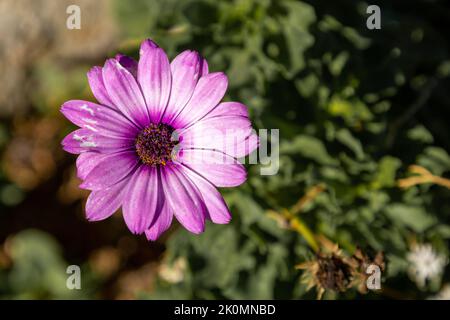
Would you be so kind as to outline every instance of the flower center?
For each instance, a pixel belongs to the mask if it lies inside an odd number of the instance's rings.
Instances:
[[[174,130],[171,126],[164,124],[151,124],[141,131],[137,137],[135,145],[137,154],[143,163],[153,166],[160,165],[165,165],[172,160],[172,150],[178,142],[172,139],[172,134]]]

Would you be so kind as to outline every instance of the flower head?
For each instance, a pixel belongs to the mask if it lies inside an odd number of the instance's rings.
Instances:
[[[384,256],[382,252],[377,252],[373,258],[367,253],[358,248],[351,257],[345,254],[343,250],[335,243],[323,236],[319,236],[318,239],[321,246],[319,251],[316,253],[314,258],[297,265],[296,268],[304,271],[301,278],[302,283],[306,284],[308,290],[315,287],[317,291],[317,299],[321,299],[325,291],[344,292],[353,287],[357,289],[361,293],[367,293],[367,288],[366,283],[368,276],[366,272],[367,268],[371,265],[375,265],[379,267],[382,272],[385,269]]]
[[[437,278],[441,275],[447,263],[446,257],[435,252],[431,244],[415,244],[407,255],[407,259],[410,264],[409,270],[409,274],[411,278],[416,282],[418,286],[422,288],[426,285],[427,281]]]
[[[295,268],[305,270],[302,276],[302,282],[307,285],[307,291],[316,286],[317,292],[317,299],[321,299],[326,290],[330,290],[338,292],[344,292],[351,286],[352,280],[352,266],[349,258],[345,256],[343,252],[338,245],[323,237],[318,237],[321,245],[321,250],[318,251],[313,259],[297,265]]]
[[[227,77],[221,72],[209,73],[207,62],[197,52],[188,50],[181,53],[171,63],[163,50],[149,39],[141,44],[139,62],[122,54],[107,60],[103,67],[93,67],[88,73],[88,81],[98,103],[79,100],[72,100],[63,104],[61,111],[68,119],[80,128],[66,136],[62,143],[64,150],[79,155],[77,161],[77,175],[84,182],[79,186],[92,191],[86,203],[86,217],[92,221],[102,220],[110,216],[121,207],[124,219],[129,229],[136,234],[145,233],[148,239],[155,240],[170,226],[174,216],[187,230],[199,234],[204,230],[206,218],[218,224],[228,223],[232,217],[217,187],[232,187],[242,184],[246,179],[246,169],[236,159],[247,155],[258,147],[258,138],[251,127],[246,106],[237,102],[221,102],[227,88]]]

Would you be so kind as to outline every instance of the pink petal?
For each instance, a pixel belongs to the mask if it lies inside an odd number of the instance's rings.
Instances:
[[[137,125],[141,127],[147,126],[150,122],[150,121],[145,102],[139,86],[136,81],[133,75],[116,60],[114,59],[110,59],[106,61],[103,71],[103,79],[109,96],[114,104],[127,118],[131,120]]]
[[[92,131],[85,129],[79,129],[74,131],[69,134],[63,139],[62,144],[64,150],[70,153],[76,154],[93,151],[103,153],[114,153],[123,150],[128,149],[132,149],[134,144],[133,140],[121,138],[106,137],[98,134]]]
[[[164,195],[159,182],[158,172],[157,168],[145,165],[141,165],[134,173],[130,180],[130,181],[123,206],[123,214],[125,222],[132,233],[140,234],[149,228],[155,217],[155,214],[161,210]]]
[[[136,78],[137,76],[137,72],[138,62],[134,59],[131,57],[121,54],[117,54],[115,57],[116,60],[125,68]]]
[[[240,103],[234,102],[222,102],[203,118],[185,130],[179,130],[179,139],[182,143],[182,148],[191,148],[198,149],[202,148],[209,149],[216,149],[233,157],[240,158],[246,156],[258,147],[259,140],[255,132],[251,127],[251,123],[248,117],[248,111],[246,106]]]
[[[91,102],[80,100],[71,100],[66,102],[62,105],[61,110],[65,117],[73,123],[78,126],[104,136],[111,137],[125,138],[134,139],[138,132],[138,128],[131,122],[121,114],[109,108]]]
[[[201,77],[198,82],[193,94],[191,98],[179,115],[172,123],[175,128],[186,128],[209,113],[213,109],[214,109],[223,97],[226,91],[228,83],[226,75],[220,72],[211,73]]]
[[[202,65],[201,76],[207,75],[209,72],[209,67],[206,59],[203,59]]]
[[[170,69],[169,61],[164,51],[149,40],[147,40],[141,45],[139,62],[138,67],[138,74],[137,78],[142,89],[145,99],[151,120],[158,123],[167,105],[171,90],[171,83],[172,79]]]
[[[96,191],[92,191],[87,200],[86,205],[86,216],[89,221],[98,221],[103,220],[109,217],[113,214],[119,209],[122,204],[124,197],[124,191],[126,190],[126,186],[128,182],[128,179],[124,179],[124,180],[108,188]]]
[[[103,80],[103,68],[99,66],[95,66],[89,71],[87,75],[89,84],[91,89],[94,96],[100,104],[110,107],[113,109],[119,110],[117,108],[110,99]],[[136,78],[137,72],[137,62],[132,58],[122,54],[116,54],[115,59],[124,67]]]
[[[115,184],[130,175],[130,174],[136,167],[138,163],[138,159],[134,151],[125,151],[122,152],[105,155],[91,171],[87,176],[84,182],[80,186],[80,188],[91,190],[98,190],[106,188]]]
[[[253,131],[252,132],[250,136],[246,138],[246,140],[237,146],[235,148],[235,152],[234,156],[238,158],[240,158],[250,154],[251,153],[259,147],[259,138],[257,134]]]
[[[205,119],[208,118],[224,116],[236,116],[249,117],[248,110],[247,106],[241,103],[237,102],[223,102],[219,104],[206,116],[205,115]]]
[[[141,55],[145,52],[154,48],[158,48],[159,47],[154,41],[150,39],[147,39],[141,43],[140,51],[139,54]]]
[[[245,182],[246,178],[246,171],[243,165],[239,163],[236,159],[219,151],[212,150],[192,149],[183,149],[179,151],[177,162],[182,163],[206,179],[217,187],[235,187]]]
[[[172,211],[179,222],[189,231],[193,233],[198,234],[204,231],[205,221],[205,215],[206,209],[201,196],[197,187],[191,183],[175,164],[171,166],[167,166],[161,171],[162,175],[162,182],[166,200]]]
[[[197,84],[198,80],[203,74],[205,70],[207,75],[207,65],[205,60],[195,51],[186,50],[173,59],[170,65],[172,76],[172,88],[168,106],[164,116],[164,120],[166,123],[170,123],[174,117],[178,115],[185,106],[191,97]]]
[[[148,240],[155,241],[159,238],[159,236],[169,228],[172,222],[173,216],[173,214],[170,209],[166,201],[162,209],[152,225],[151,225],[149,229],[145,231],[146,236]]]
[[[186,130],[180,133],[179,135],[183,148],[198,148],[215,149],[234,157],[241,157],[244,148],[241,147],[252,132],[251,124],[248,118],[240,116],[223,116],[219,117],[205,118],[197,122]]]
[[[77,173],[77,177],[83,180],[84,180],[89,173],[99,162],[104,156],[103,154],[95,152],[84,152],[86,153],[81,153],[78,157],[76,161]]]
[[[92,92],[94,96],[100,104],[111,107],[111,108],[116,109],[108,94],[104,84],[102,72],[102,67],[96,66],[91,68],[87,75],[89,84]]]
[[[208,213],[208,218],[213,222],[219,224],[225,224],[229,223],[231,219],[231,215],[227,206],[223,198],[216,188],[208,181],[193,171],[188,168],[183,171],[192,182],[199,190],[204,200]]]

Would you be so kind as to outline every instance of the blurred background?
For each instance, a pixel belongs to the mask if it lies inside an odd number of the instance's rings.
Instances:
[[[409,299],[450,298],[450,272],[448,266],[450,227],[450,52],[450,34],[444,31],[450,18],[450,6],[443,0],[387,1],[383,2],[307,0],[140,0],[135,1],[97,0],[0,0],[0,298],[5,299],[282,299]],[[137,57],[140,42],[149,36],[167,51],[170,58],[185,49],[195,49],[207,58],[212,71],[225,71],[230,82],[226,100],[242,101],[248,106],[255,128],[280,129],[279,173],[272,176],[260,176],[260,165],[249,166],[248,182],[238,188],[221,190],[234,216],[230,225],[207,225],[205,233],[197,237],[175,224],[158,242],[147,242],[144,236],[133,236],[127,229],[119,212],[104,222],[88,223],[84,216],[85,191],[79,189],[75,171],[75,157],[62,151],[59,141],[74,128],[59,112],[60,104],[69,99],[94,100],[87,82],[86,71],[119,52]],[[381,290],[368,290],[364,285],[370,263],[381,268]],[[66,29],[67,7],[73,3],[81,7],[81,30]],[[381,30],[369,30],[366,26],[368,4],[378,4],[381,9]],[[66,268],[70,265],[80,265],[82,290],[68,290]]]

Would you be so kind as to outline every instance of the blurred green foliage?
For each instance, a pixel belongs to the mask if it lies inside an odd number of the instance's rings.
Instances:
[[[68,290],[66,283],[69,274],[65,272],[68,265],[61,257],[61,248],[53,237],[39,230],[29,229],[18,234],[7,243],[8,247],[8,251],[14,263],[10,269],[6,274],[0,272],[0,297],[8,299],[47,299],[51,298],[68,299],[79,299],[92,297],[92,291],[89,287],[82,290]],[[95,283],[89,274],[85,274],[86,278],[86,283]]]

